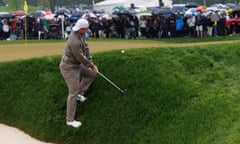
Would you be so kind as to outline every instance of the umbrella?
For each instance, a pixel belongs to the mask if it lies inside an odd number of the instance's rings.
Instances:
[[[126,8],[124,6],[120,5],[118,6],[116,6],[111,9],[114,11],[125,10]]]
[[[31,17],[36,18],[44,17],[44,15],[42,11],[36,11],[31,13],[27,16]]]
[[[143,16],[152,16],[152,14],[150,13],[145,12],[143,13],[139,13],[135,15],[139,18]]]
[[[72,13],[71,17],[80,17],[84,14],[80,11],[76,11]]]
[[[93,13],[86,13],[82,15],[81,18],[87,19],[90,18],[96,18],[96,15]]]
[[[205,10],[210,11],[218,11],[218,8],[216,7],[207,7],[207,9]]]
[[[42,11],[42,12],[45,16],[47,15],[51,15],[54,14],[50,11]]]
[[[140,10],[139,11],[143,13],[143,12],[147,12],[147,7],[143,6],[144,7],[138,7],[136,8]]]
[[[0,12],[0,15],[9,14],[11,13],[8,12]]]
[[[159,14],[163,14],[170,13],[172,12],[170,8],[164,7],[166,8],[163,7],[159,9]]]
[[[70,17],[70,21],[72,22],[76,22],[81,16],[82,18],[83,13],[80,11],[75,11],[75,13],[74,11]]]
[[[115,11],[111,14],[118,15],[129,15],[129,11],[125,10],[121,10],[119,11]]]
[[[11,14],[12,13],[4,12],[0,12],[0,18],[11,18],[15,16]]]
[[[158,14],[159,10],[159,8],[157,7],[148,7],[147,10],[148,11],[152,13],[153,14]]]
[[[231,9],[236,7],[237,5],[233,3],[227,3],[224,5],[228,8],[232,8]]]
[[[191,16],[195,15],[195,16],[200,14],[197,10],[197,8],[191,8],[187,10],[184,15],[187,16]]]
[[[226,9],[227,7],[227,6],[220,3],[216,3],[218,4],[214,4],[209,7],[217,7],[219,9]]]
[[[208,11],[203,14],[205,17],[209,17],[209,15],[213,14],[213,11]]]
[[[166,7],[158,8],[160,7],[148,7],[148,11],[153,12],[151,13],[157,15],[158,14],[171,13],[171,9]]]
[[[127,10],[129,14],[136,14],[140,12],[135,9],[131,8],[130,8]]]
[[[198,5],[197,10],[202,12],[206,12],[206,7],[204,6],[199,6]]]
[[[24,11],[20,10],[12,12],[13,15],[18,16],[23,16],[28,14]]]
[[[65,8],[60,8],[62,9],[59,9],[55,11],[56,15],[66,15],[66,16],[71,14],[70,10],[69,10]]]
[[[44,19],[49,20],[51,20],[55,18],[55,14],[47,14],[49,15],[45,15],[44,18]]]
[[[227,9],[226,12],[228,15],[232,13],[233,11],[233,9]]]

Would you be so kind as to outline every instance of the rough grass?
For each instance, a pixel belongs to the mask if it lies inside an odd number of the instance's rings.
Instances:
[[[76,129],[65,126],[65,119],[67,88],[59,71],[58,65],[61,56],[49,57],[4,63],[0,63],[0,103],[1,107],[0,112],[0,122],[15,126],[25,131],[33,136],[42,140],[54,142],[60,144],[74,144],[78,143],[91,144],[130,144],[134,143],[141,144],[154,144],[158,143],[167,144],[194,144],[198,143],[205,144],[225,144],[227,143],[236,144],[240,143],[240,137],[239,132],[240,124],[239,119],[240,115],[239,110],[240,99],[239,95],[240,77],[240,50],[237,44],[228,44],[228,45],[186,48],[179,49],[173,48],[127,50],[122,54],[118,51],[114,51],[94,54],[94,59],[100,70],[104,74],[122,88],[127,88],[127,93],[123,95],[102,78],[98,76],[87,94],[88,100],[84,103],[78,103],[77,118],[83,122],[82,128]]]

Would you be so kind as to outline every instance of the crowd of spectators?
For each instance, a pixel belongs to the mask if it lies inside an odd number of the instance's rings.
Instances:
[[[44,39],[61,38],[61,32],[59,28],[60,22],[55,20],[48,20],[40,18],[24,17],[25,18],[17,17],[13,17],[9,18],[3,18],[1,19],[0,28],[0,39],[3,40],[16,40],[28,38],[29,39]]]
[[[114,15],[110,15],[111,17],[106,18],[101,16],[85,17],[89,20],[90,26],[89,33],[88,37],[101,38],[122,38],[126,39],[149,38],[162,38],[185,37],[209,37],[223,35],[235,34],[240,32],[238,23],[232,23],[228,25],[227,20],[232,17],[239,17],[238,13],[227,15],[226,13],[216,12],[212,12],[207,15],[200,13],[197,15],[184,15],[180,13],[156,14],[154,15],[138,16],[134,14],[125,14],[123,13]],[[76,21],[77,20],[72,20],[66,16],[59,18],[59,16],[56,16],[52,19],[46,19],[39,17],[29,17],[27,16],[23,18],[21,17],[1,18],[0,29],[0,40],[14,40],[27,38],[30,39],[67,39],[70,32]]]

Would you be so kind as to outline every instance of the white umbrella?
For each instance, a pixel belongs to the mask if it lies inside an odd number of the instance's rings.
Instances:
[[[207,9],[205,10],[210,11],[218,11],[218,7],[207,7]]]
[[[82,15],[82,18],[86,19],[91,18],[96,18],[96,15],[92,13],[86,13]]]
[[[11,14],[8,12],[0,12],[0,15]]]
[[[142,13],[138,13],[135,15],[139,18],[143,16],[152,16],[152,13],[149,13],[146,12]]]

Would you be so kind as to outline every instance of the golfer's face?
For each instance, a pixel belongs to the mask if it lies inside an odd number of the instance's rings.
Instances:
[[[84,33],[88,32],[88,28],[81,28],[79,31],[80,34],[84,34]]]

